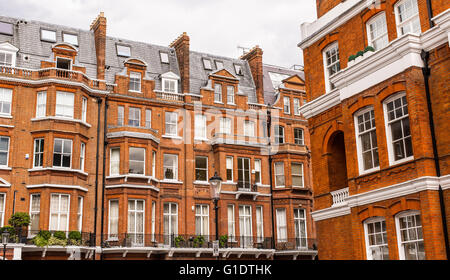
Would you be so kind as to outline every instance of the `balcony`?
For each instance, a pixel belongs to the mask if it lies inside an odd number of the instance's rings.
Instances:
[[[67,82],[76,83],[86,86],[91,89],[98,90],[106,91],[106,85],[105,81],[96,79],[91,79],[85,74],[79,71],[75,71],[56,68],[30,69],[20,68],[16,67],[0,66],[0,77],[17,78],[21,79],[30,80],[30,82],[35,81],[51,79],[63,80]]]
[[[304,255],[311,256],[313,259],[317,254],[317,240],[309,238],[289,238],[285,239],[278,239],[275,244],[275,248],[276,250],[275,254],[278,255],[293,256],[294,260],[300,255]]]
[[[279,144],[275,144],[271,145],[271,154],[283,153],[300,154],[307,154],[308,152],[307,146],[305,145],[296,144],[292,143],[283,143]]]
[[[333,196],[332,197],[333,202],[332,207],[337,207],[347,205],[347,201],[346,200],[349,196],[349,188],[344,188],[339,190],[331,192],[329,193]]]
[[[158,99],[168,101],[175,101],[184,102],[184,94],[167,92],[163,91],[159,91],[155,90],[157,100]]]

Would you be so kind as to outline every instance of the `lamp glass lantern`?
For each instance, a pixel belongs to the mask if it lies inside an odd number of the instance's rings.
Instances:
[[[4,245],[8,244],[9,240],[10,233],[6,232],[3,232],[2,235],[2,244]]]
[[[221,177],[219,176],[218,175],[217,171],[216,171],[213,177],[210,178],[209,181],[211,185],[212,190],[211,193],[212,198],[217,200],[220,196],[222,181],[223,181]]]

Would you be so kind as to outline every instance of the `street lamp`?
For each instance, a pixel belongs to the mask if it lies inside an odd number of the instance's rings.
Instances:
[[[2,235],[2,243],[4,248],[3,249],[3,260],[6,260],[5,256],[6,254],[6,247],[8,243],[10,234],[9,232],[3,232]]]
[[[222,179],[218,174],[217,171],[216,171],[213,177],[210,178],[209,181],[211,185],[212,190],[211,191],[211,197],[213,198],[214,202],[215,215],[216,227],[216,238],[217,242],[219,240],[218,231],[218,201],[220,198],[221,185],[223,180]]]

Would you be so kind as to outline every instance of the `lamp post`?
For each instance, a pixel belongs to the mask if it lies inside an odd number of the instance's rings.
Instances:
[[[2,235],[2,243],[4,248],[3,249],[3,260],[6,260],[5,256],[6,254],[6,247],[8,243],[9,239],[10,233],[6,232],[3,232]]]
[[[220,198],[221,185],[223,180],[222,179],[218,174],[217,171],[216,171],[213,177],[212,176],[209,180],[212,189],[211,191],[211,195],[213,199],[214,203],[215,216],[216,230],[216,241],[220,240],[219,239],[218,224],[218,201]]]

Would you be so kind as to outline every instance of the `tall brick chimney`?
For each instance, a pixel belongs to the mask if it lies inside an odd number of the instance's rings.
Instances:
[[[179,66],[181,79],[181,87],[182,93],[190,93],[190,84],[189,82],[190,74],[189,68],[190,64],[189,54],[190,56],[190,38],[184,31],[179,37],[172,42],[169,46],[175,49]]]
[[[91,24],[90,28],[94,33],[95,41],[95,45],[97,61],[97,79],[105,80],[105,63],[106,41],[106,17],[104,17],[104,13],[100,12],[96,19]]]
[[[264,104],[263,79],[263,65],[262,56],[263,52],[261,48],[257,45],[239,58],[248,61],[252,74],[254,82],[255,82],[257,98],[259,104]]]

